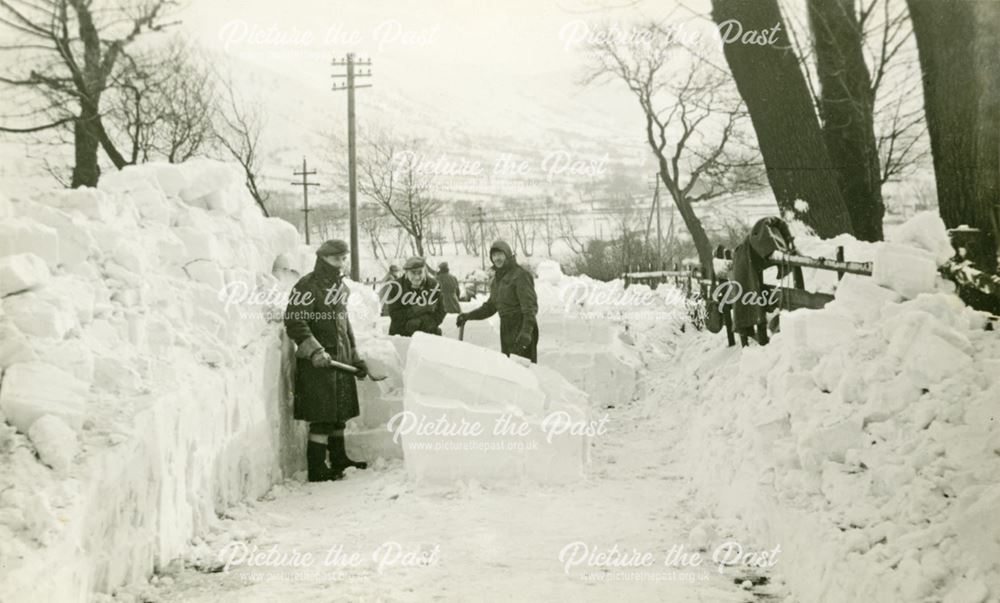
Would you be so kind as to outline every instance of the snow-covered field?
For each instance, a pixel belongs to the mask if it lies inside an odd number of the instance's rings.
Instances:
[[[726,348],[724,336],[680,328],[687,312],[676,291],[566,277],[550,261],[537,265],[541,333],[539,369],[452,341],[440,345],[388,339],[372,291],[355,284],[350,309],[362,353],[390,379],[361,385],[361,416],[349,426],[349,447],[372,464],[337,483],[302,484],[304,426],[289,419],[289,348],[279,333],[280,296],[247,298],[240,291],[285,291],[313,258],[286,223],[260,217],[231,166],[197,161],[181,167],[150,165],[106,176],[98,190],[62,191],[12,202],[0,199],[0,368],[0,465],[0,601],[108,599],[144,601],[266,601],[306,598],[351,601],[495,600],[786,601],[988,601],[1000,596],[1000,440],[998,434],[1000,347],[984,316],[965,307],[935,271],[949,251],[941,220],[925,213],[894,230],[890,243],[797,241],[806,254],[845,244],[849,260],[874,260],[874,277],[826,281],[807,273],[807,283],[837,293],[826,309],[782,314],[781,330],[767,347]],[[404,446],[385,427],[395,413],[423,404],[448,413],[513,414],[529,423],[558,407],[587,418],[595,429],[558,449],[560,463],[537,473],[531,455],[429,455],[402,460]],[[496,349],[496,317],[466,327],[468,343]],[[458,337],[450,318],[443,337]]]

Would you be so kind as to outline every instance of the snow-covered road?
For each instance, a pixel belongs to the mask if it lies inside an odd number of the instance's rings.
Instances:
[[[774,597],[774,584],[743,588],[747,576],[759,583],[760,572],[727,567],[721,575],[707,550],[698,566],[666,563],[671,550],[692,554],[691,531],[706,515],[692,504],[676,445],[678,432],[649,417],[650,398],[609,409],[609,433],[594,439],[592,469],[588,480],[565,487],[484,488],[473,483],[438,492],[415,492],[400,461],[350,475],[345,481],[314,484],[287,482],[266,499],[236,511],[204,550],[216,572],[200,571],[189,567],[157,581],[141,596],[158,601],[266,601],[289,600],[342,601],[750,601]],[[589,553],[648,553],[654,561],[646,567],[617,566],[612,556],[567,567],[563,549],[581,541]],[[265,559],[273,546],[274,555],[285,555],[286,564],[248,565],[243,559]],[[312,553],[312,563],[295,566],[288,556]],[[227,571],[218,571],[219,554],[233,562]],[[581,556],[584,548],[579,544],[565,554]],[[361,562],[352,566],[348,557],[357,552]],[[260,557],[245,556],[242,541],[251,553],[256,549]]]

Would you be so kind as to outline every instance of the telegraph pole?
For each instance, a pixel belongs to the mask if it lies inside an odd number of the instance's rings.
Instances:
[[[303,157],[302,164],[302,172],[293,171],[293,175],[298,176],[302,176],[302,182],[292,182],[291,184],[296,186],[301,185],[303,190],[303,196],[304,206],[302,210],[304,217],[305,243],[310,245],[310,233],[308,215],[310,210],[308,204],[308,186],[319,186],[319,183],[309,182],[307,176],[317,174],[316,170],[308,171],[306,159],[307,158]]]
[[[333,78],[346,78],[345,83],[334,83],[333,90],[346,90],[348,97],[348,138],[349,202],[351,277],[353,281],[360,281],[358,221],[357,212],[356,161],[356,150],[355,101],[354,92],[356,88],[371,87],[371,84],[358,85],[354,82],[357,77],[371,77],[371,59],[365,60],[356,59],[354,53],[348,53],[343,60],[333,59],[332,66],[345,68],[345,74],[334,74]]]

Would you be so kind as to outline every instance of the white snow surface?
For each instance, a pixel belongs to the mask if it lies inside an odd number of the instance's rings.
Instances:
[[[97,189],[62,190],[4,202],[0,239],[0,412],[4,420],[0,450],[0,600],[85,601],[92,594],[142,582],[185,551],[191,538],[218,520],[217,513],[242,499],[263,495],[280,477],[299,469],[301,430],[289,422],[280,328],[266,313],[272,304],[225,303],[219,287],[236,283],[261,288],[279,284],[271,269],[276,257],[295,248],[299,236],[287,222],[262,217],[245,190],[237,166],[196,160],[184,165],[146,165],[104,175]]]
[[[837,289],[835,301],[822,310],[800,310],[782,315],[781,330],[765,348],[725,349],[715,338],[688,338],[679,344],[675,369],[683,375],[673,404],[691,417],[686,441],[696,493],[715,513],[740,531],[782,545],[781,569],[798,601],[987,601],[1000,596],[1000,429],[1000,344],[995,331],[984,331],[985,316],[970,309],[933,279],[915,287],[913,274],[946,258],[941,220],[918,216],[900,228],[897,242],[871,245],[877,261],[889,250],[895,255],[893,271],[882,281],[898,290],[880,288],[878,279],[846,276]]]
[[[291,350],[276,319],[284,298],[242,299],[238,288],[285,293],[315,257],[286,223],[261,217],[233,166],[200,160],[183,165],[148,165],[105,176],[100,187],[5,203],[1,258],[34,253],[50,273],[2,297],[0,322],[0,560],[0,600],[109,600],[112,591],[122,600],[269,601],[290,598],[370,600],[526,600],[745,601],[753,593],[793,601],[988,601],[1000,596],[1000,439],[995,421],[1000,407],[1000,344],[983,315],[966,308],[941,278],[926,276],[945,256],[940,220],[920,215],[892,233],[890,244],[799,238],[800,251],[828,257],[843,243],[849,260],[875,261],[879,278],[805,279],[836,294],[826,309],[782,314],[782,329],[766,347],[726,348],[724,336],[679,328],[688,310],[671,285],[655,289],[564,276],[552,262],[538,264],[540,367],[502,358],[488,370],[475,364],[498,347],[497,318],[466,325],[465,340],[488,349],[427,337],[387,337],[373,291],[353,283],[350,310],[361,352],[386,381],[359,383],[361,415],[348,425],[348,451],[372,464],[337,483],[301,484],[304,426],[289,419]],[[402,448],[385,427],[397,412],[427,402],[437,410],[535,417],[559,405],[588,420],[607,413],[607,432],[571,438],[529,470],[524,456],[401,460]],[[594,550],[652,551],[660,562],[671,546],[706,555],[735,540],[748,550],[780,550],[770,567],[696,567],[702,578],[613,580],[610,567],[565,568],[560,553],[579,541]],[[345,576],[287,579],[287,565],[213,573],[234,543],[326,554],[336,544],[365,558]],[[422,491],[422,477],[438,469],[438,491]],[[16,268],[23,281],[45,272],[30,263]],[[388,546],[401,553],[387,566],[378,552]],[[458,338],[450,316],[444,337]]]

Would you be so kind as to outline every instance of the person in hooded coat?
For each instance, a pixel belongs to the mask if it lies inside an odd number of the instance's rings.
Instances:
[[[343,431],[346,422],[360,413],[355,379],[364,379],[369,370],[359,355],[347,311],[347,302],[350,292],[343,280],[343,272],[349,247],[343,240],[329,240],[319,247],[313,271],[303,277],[293,286],[284,317],[285,331],[297,346],[293,401],[293,415],[295,419],[309,422],[309,439],[307,449],[308,480],[313,481],[339,479],[346,467],[366,468],[365,463],[351,461],[346,454]],[[354,374],[333,367],[332,360],[356,367],[358,372]]]
[[[537,363],[537,346],[539,335],[536,316],[538,308],[533,276],[530,272],[518,264],[510,246],[502,240],[498,240],[490,247],[490,256],[494,272],[487,301],[480,307],[467,313],[459,313],[456,324],[460,327],[469,320],[483,320],[498,312],[500,320],[501,351],[507,355],[514,354],[530,359],[532,363]]]
[[[388,335],[410,336],[419,331],[437,335],[441,335],[440,325],[445,316],[443,299],[438,281],[427,273],[425,261],[419,257],[411,257],[404,265],[404,276],[393,282],[394,286],[388,297],[388,311],[391,318]]]
[[[450,273],[448,262],[441,261],[439,265],[439,270],[437,275],[437,279],[441,289],[441,293],[444,307],[446,313],[461,313],[461,309],[459,301],[459,284],[457,278]]]

